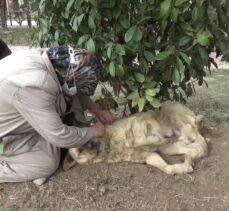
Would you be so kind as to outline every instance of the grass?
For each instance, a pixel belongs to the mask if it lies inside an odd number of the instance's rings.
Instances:
[[[229,123],[229,70],[224,70],[221,69],[217,70],[212,70],[212,71],[211,75],[208,74],[206,78],[207,81],[209,86],[208,88],[204,85],[201,87],[197,85],[196,87],[197,93],[193,96],[188,99],[188,106],[192,109],[197,113],[199,114],[203,114],[207,119],[211,121],[219,124],[222,123]]]
[[[7,44],[12,45],[22,46],[26,46],[30,45],[31,41],[31,38],[32,34],[36,32],[36,29],[32,28],[22,27],[18,28],[20,27],[16,28],[9,28],[6,30],[4,30],[0,28],[0,36]]]

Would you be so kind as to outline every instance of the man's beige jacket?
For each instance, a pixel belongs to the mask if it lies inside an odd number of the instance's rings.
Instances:
[[[63,96],[62,90],[54,70],[46,53],[34,49],[32,50],[20,51],[13,54],[0,61],[0,137],[3,138],[4,146],[4,152],[6,156],[13,153],[29,151],[36,143],[37,138],[31,138],[38,134],[49,143],[58,147],[68,148],[73,147],[77,147],[87,142],[91,137],[91,129],[86,127],[80,129],[73,126],[68,126],[62,123],[61,117],[64,112],[66,107]]]

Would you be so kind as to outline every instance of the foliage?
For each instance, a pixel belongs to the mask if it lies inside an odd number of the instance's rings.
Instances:
[[[108,0],[55,0],[51,1],[37,0],[35,7],[36,14],[38,18],[40,29],[38,34],[33,43],[43,46],[56,46],[60,44],[70,44],[76,46],[83,47],[94,53],[94,52],[103,58],[105,69],[103,79],[110,82],[118,95],[122,89],[128,97],[131,108],[136,108],[140,111],[152,106],[156,108],[160,106],[160,101],[167,99],[184,100],[183,92],[189,97],[194,91],[192,80],[198,80],[200,86],[204,83],[205,70],[210,70],[211,63],[215,65],[214,59],[210,57],[210,52],[215,52],[219,55],[223,55],[227,60],[229,56],[229,2],[226,0],[150,0],[118,0],[114,1]]]

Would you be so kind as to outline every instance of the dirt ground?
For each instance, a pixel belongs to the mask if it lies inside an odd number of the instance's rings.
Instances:
[[[66,172],[59,170],[47,183],[40,187],[38,187],[31,182],[15,184],[1,184],[0,189],[0,211],[32,210],[49,211],[53,210],[57,211],[66,210],[94,210],[98,211],[119,210],[133,210],[178,211],[222,211],[229,210],[229,170],[228,166],[229,160],[229,126],[225,125],[217,126],[213,124],[206,123],[203,132],[205,136],[211,139],[209,146],[209,155],[205,158],[197,162],[193,173],[188,175],[178,176],[170,176],[166,175],[157,169],[146,165],[129,163],[113,164],[79,165]]]

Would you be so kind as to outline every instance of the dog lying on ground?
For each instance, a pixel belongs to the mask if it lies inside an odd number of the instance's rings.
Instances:
[[[204,137],[200,134],[198,129],[202,119],[202,116],[197,116],[189,109],[183,105],[175,102],[168,101],[163,103],[160,110],[138,113],[125,118],[116,120],[113,125],[105,126],[106,134],[101,140],[93,140],[80,148],[75,148],[69,149],[63,164],[63,168],[65,171],[77,164],[93,164],[101,162],[111,163],[126,162],[145,163],[159,169],[167,174],[185,174],[193,171],[193,162],[207,154],[207,144]],[[159,153],[163,153],[169,155],[184,155],[184,163],[169,164],[165,162]]]

